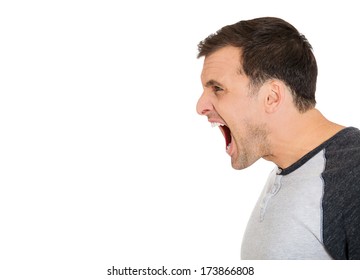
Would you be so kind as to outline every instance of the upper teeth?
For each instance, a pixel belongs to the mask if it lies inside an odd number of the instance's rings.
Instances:
[[[214,127],[224,126],[225,125],[217,122],[211,122],[211,126]]]

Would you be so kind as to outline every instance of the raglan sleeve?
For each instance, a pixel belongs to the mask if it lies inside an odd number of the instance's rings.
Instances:
[[[348,173],[350,173],[346,185],[346,194],[344,204],[343,214],[345,234],[346,238],[346,247],[345,247],[347,258],[351,260],[360,260],[360,164]]]

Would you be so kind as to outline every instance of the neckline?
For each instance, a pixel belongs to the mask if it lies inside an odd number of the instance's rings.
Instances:
[[[291,173],[302,166],[303,165],[314,156],[319,152],[322,150],[335,140],[340,137],[343,137],[343,135],[348,133],[357,129],[353,127],[346,127],[341,130],[328,139],[318,146],[306,154],[301,158],[297,161],[291,165],[289,167],[285,168],[278,167],[278,174],[281,175],[287,175]]]

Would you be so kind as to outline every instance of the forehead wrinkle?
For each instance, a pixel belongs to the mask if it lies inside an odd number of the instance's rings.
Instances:
[[[203,70],[201,76],[204,87],[208,87],[215,86],[224,87],[223,83],[218,80],[222,80],[226,76],[229,71],[229,68],[225,66],[227,65],[222,64],[217,61],[211,61],[209,62],[204,64]]]
[[[203,67],[202,76],[214,75],[218,76],[219,75],[223,76],[226,75],[243,75],[244,73],[240,64],[240,62],[236,61],[232,61],[225,58],[218,58],[220,59],[212,60],[208,61],[204,63]]]
[[[204,87],[210,87],[215,85],[224,88],[224,82],[230,78],[230,77],[243,76],[244,72],[242,68],[240,59],[241,55],[238,48],[232,47],[225,47],[205,57],[203,64],[203,68],[201,76],[202,83]]]

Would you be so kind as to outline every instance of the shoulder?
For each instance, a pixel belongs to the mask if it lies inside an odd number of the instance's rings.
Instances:
[[[353,127],[349,127],[344,129],[328,140],[325,146],[326,170],[336,170],[345,172],[349,176],[355,171],[359,172],[360,162],[360,130]]]

